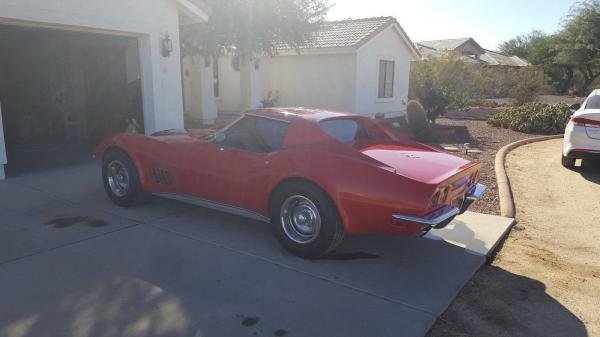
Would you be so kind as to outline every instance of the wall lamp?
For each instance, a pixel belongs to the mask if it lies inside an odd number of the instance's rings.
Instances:
[[[161,46],[162,56],[165,57],[169,57],[173,51],[173,42],[168,33],[167,32],[161,42]]]

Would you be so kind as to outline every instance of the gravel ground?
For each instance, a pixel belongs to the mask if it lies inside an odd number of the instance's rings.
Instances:
[[[427,337],[466,336],[562,336],[577,337],[600,336],[600,230],[600,212],[600,162],[584,161],[583,166],[570,171],[560,165],[561,139],[521,146],[507,156],[507,169],[515,197],[518,225],[514,227],[492,264],[482,268],[462,291],[430,331]]]
[[[479,154],[464,154],[464,152],[455,153],[470,160],[475,160],[483,163],[483,169],[481,178],[481,182],[488,186],[488,190],[481,199],[472,205],[470,209],[471,211],[494,215],[498,215],[500,211],[499,200],[494,167],[495,157],[498,150],[506,145],[519,140],[537,136],[522,133],[506,129],[497,128],[486,123],[487,119],[499,110],[489,109],[474,108],[467,112],[451,111],[444,117],[437,120],[437,125],[441,127],[449,127],[454,130],[454,134],[437,133],[434,145],[443,146],[454,146],[464,151],[464,144],[469,143],[474,147],[484,151]]]

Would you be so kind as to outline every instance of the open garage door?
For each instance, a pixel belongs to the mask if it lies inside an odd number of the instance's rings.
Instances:
[[[138,38],[27,27],[0,26],[0,99],[8,160],[7,173],[12,175],[34,170],[74,164],[89,160],[89,154],[102,138],[110,134],[132,129],[143,133],[143,116]]]

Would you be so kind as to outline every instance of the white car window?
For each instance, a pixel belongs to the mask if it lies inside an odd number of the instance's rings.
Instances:
[[[593,96],[589,97],[585,106],[585,109],[600,109],[600,95],[595,95],[597,96]]]

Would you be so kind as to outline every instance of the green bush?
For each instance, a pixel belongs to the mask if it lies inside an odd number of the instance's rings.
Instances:
[[[418,141],[426,142],[432,140],[432,134],[428,119],[424,107],[417,101],[408,101],[407,106],[406,121],[412,133],[414,138]]]
[[[539,92],[544,83],[543,71],[535,67],[510,68],[498,66],[484,66],[470,62],[460,55],[455,53],[447,53],[447,54],[411,64],[411,71],[409,91],[409,99],[418,99],[423,105],[426,110],[429,119],[433,122],[449,109],[467,110],[472,100],[499,98],[514,98],[518,105],[532,101]]]
[[[542,134],[558,134],[563,133],[566,126],[572,114],[572,112],[568,106],[564,105],[552,105],[540,103],[528,103],[523,105],[505,108],[499,113],[489,119],[488,123],[494,126],[506,128],[525,133]]]

